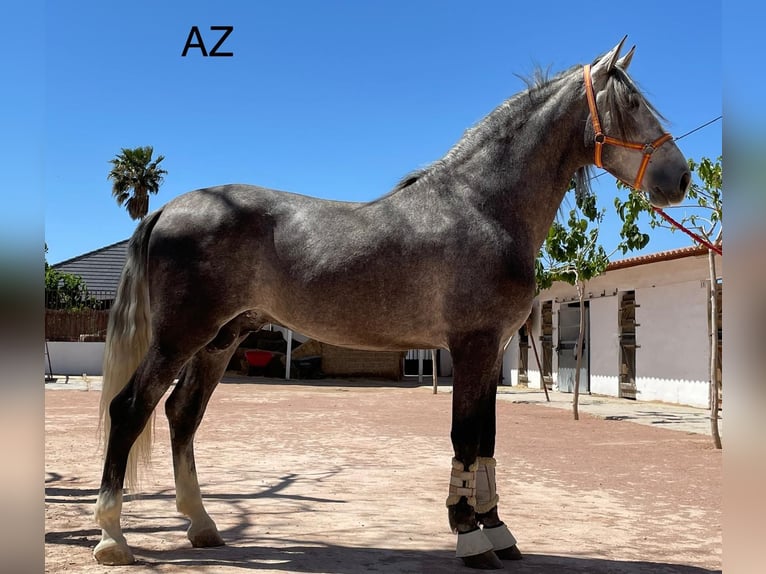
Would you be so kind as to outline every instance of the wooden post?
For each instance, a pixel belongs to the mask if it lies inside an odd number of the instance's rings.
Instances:
[[[549,393],[548,395],[547,385],[545,381],[543,370],[534,339],[532,335],[531,322],[528,317],[526,324],[529,338],[532,344],[533,349],[537,365],[539,370],[541,383],[545,392],[546,400],[548,402],[550,402]]]
[[[432,366],[433,394],[437,394],[438,381],[437,356],[437,351],[434,349],[431,350]]]

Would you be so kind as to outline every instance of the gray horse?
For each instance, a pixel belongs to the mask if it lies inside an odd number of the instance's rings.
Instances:
[[[442,159],[402,180],[389,194],[369,203],[335,202],[246,185],[229,185],[198,190],[180,196],[146,217],[135,230],[108,328],[101,409],[107,449],[95,516],[103,535],[93,554],[100,564],[128,564],[134,559],[120,527],[123,482],[135,480],[136,458],[145,457],[151,444],[149,419],[165,391],[179,378],[164,407],[170,424],[178,510],[189,518],[188,540],[197,547],[222,545],[224,541],[203,505],[194,462],[193,439],[209,399],[239,342],[266,323],[276,323],[331,344],[371,350],[449,349],[453,362],[452,460],[447,501],[450,526],[457,535],[457,556],[474,568],[500,568],[503,560],[521,558],[514,536],[498,515],[495,473],[495,405],[503,345],[528,317],[535,291],[534,261],[574,174],[580,186],[587,186],[589,168],[595,164],[646,193],[656,207],[681,201],[691,180],[687,162],[626,72],[634,50],[619,58],[623,42],[588,66],[577,66],[509,98],[466,134]]]

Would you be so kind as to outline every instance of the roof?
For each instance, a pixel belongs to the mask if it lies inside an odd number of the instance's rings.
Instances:
[[[50,266],[59,271],[79,276],[83,279],[89,291],[111,291],[116,292],[124,265],[127,258],[127,251],[128,239],[78,256]]]
[[[708,248],[700,245],[693,245],[687,247],[664,251],[627,258],[611,262],[607,266],[606,271],[626,268],[638,266],[645,264],[673,260],[689,257],[708,255]]]

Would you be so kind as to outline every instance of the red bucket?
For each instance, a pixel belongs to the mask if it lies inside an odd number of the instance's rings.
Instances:
[[[274,353],[268,351],[258,350],[250,350],[245,352],[245,358],[249,365],[255,367],[265,367],[271,360],[274,355]]]

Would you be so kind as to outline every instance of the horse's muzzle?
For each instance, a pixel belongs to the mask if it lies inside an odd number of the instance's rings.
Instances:
[[[648,199],[653,206],[661,208],[680,203],[684,198],[691,183],[691,175],[688,169],[679,176],[669,181],[666,179],[666,184],[656,184],[650,187],[648,191]]]

